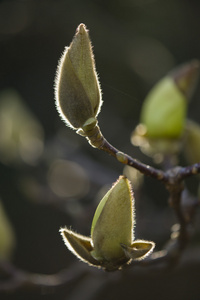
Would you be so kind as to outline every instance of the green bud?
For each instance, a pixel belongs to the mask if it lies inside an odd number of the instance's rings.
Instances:
[[[103,198],[100,203],[96,210],[92,224],[91,233],[94,249],[92,254],[97,260],[101,260],[110,261],[119,259],[124,256],[123,250],[120,244],[125,244],[130,246],[133,240],[133,197],[128,179],[124,177],[120,177],[119,179],[107,193]]]
[[[153,138],[176,138],[180,137],[183,131],[185,118],[187,109],[188,99],[191,95],[191,92],[194,88],[199,70],[199,62],[194,61],[176,69],[157,83],[145,98],[141,113],[141,123],[145,126],[146,130],[146,136]]]
[[[65,123],[75,129],[81,128],[86,121],[91,118],[96,118],[99,112],[102,103],[100,86],[96,72],[95,63],[90,40],[88,32],[84,24],[80,24],[77,29],[77,31],[72,42],[69,47],[66,47],[59,63],[55,83],[55,90],[56,104],[58,111]]]
[[[185,117],[186,111],[186,99],[184,95],[180,91],[177,87],[172,78],[166,77],[154,87],[145,100],[142,111],[141,116],[141,122],[146,126],[147,132],[147,136],[155,138],[162,137],[178,137],[182,132],[183,126],[183,122]]]
[[[132,260],[140,260],[147,256],[153,249],[155,245],[153,242],[138,240],[134,241],[133,231],[135,220],[133,212],[134,200],[129,181],[122,175],[117,182],[113,186],[106,194],[100,202],[96,210],[91,227],[91,238],[77,234],[66,228],[60,230],[65,243],[69,250],[82,260],[93,266],[100,267],[108,271],[112,271],[120,269],[123,265],[128,263]]]

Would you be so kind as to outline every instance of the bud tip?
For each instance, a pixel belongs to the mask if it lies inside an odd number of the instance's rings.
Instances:
[[[78,25],[80,26],[77,27],[77,33],[83,34],[86,30],[87,32],[86,25],[82,23]]]

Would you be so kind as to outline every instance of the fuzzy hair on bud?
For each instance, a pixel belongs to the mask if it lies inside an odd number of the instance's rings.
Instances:
[[[67,125],[77,130],[90,118],[96,118],[100,110],[102,104],[100,84],[98,78],[96,70],[94,57],[93,55],[91,43],[88,32],[84,24],[80,24],[77,29],[76,33],[69,47],[66,47],[62,55],[58,65],[55,82],[55,96],[57,109],[61,117]]]

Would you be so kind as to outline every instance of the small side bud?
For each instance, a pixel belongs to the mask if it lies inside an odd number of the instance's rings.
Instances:
[[[86,133],[94,128],[97,124],[97,120],[94,118],[90,118],[83,124],[82,128],[85,133]]]
[[[88,31],[84,24],[80,24],[72,42],[69,47],[66,47],[59,63],[55,83],[55,91],[56,105],[59,113],[66,124],[75,129],[81,128],[86,121],[91,118],[96,118],[99,112],[102,103],[100,86],[96,72],[95,63]]]
[[[128,158],[127,157],[123,152],[119,151],[116,153],[116,157],[118,161],[124,164],[127,164],[128,162]]]

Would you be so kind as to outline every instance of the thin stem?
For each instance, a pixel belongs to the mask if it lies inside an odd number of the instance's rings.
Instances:
[[[176,185],[168,186],[168,189],[170,193],[169,203],[170,205],[173,209],[176,215],[180,227],[177,233],[176,232],[177,238],[177,243],[178,241],[177,247],[179,247],[179,250],[182,251],[185,247],[188,241],[188,234],[187,229],[188,223],[183,212],[181,205],[181,201],[182,193],[184,188],[182,182],[178,182],[180,183],[176,183]]]
[[[95,127],[87,131],[85,131],[85,134],[89,142],[93,147],[97,148],[106,152],[110,155],[114,157],[120,162],[129,166],[133,167],[145,175],[151,177],[167,184],[173,179],[168,173],[168,169],[167,171],[163,171],[161,170],[145,164],[141,162],[122,152],[109,143],[104,137],[101,132],[97,124]],[[184,167],[179,167],[179,174],[174,176],[174,178],[176,177],[179,181],[184,179],[190,176],[200,173],[200,163],[197,163],[192,165]],[[178,168],[176,167],[171,169],[171,170],[176,169]]]
[[[101,148],[103,151],[107,152],[113,156],[119,161],[124,164],[128,165],[135,168],[147,176],[163,181],[164,179],[164,172],[158,169],[156,169],[139,161],[124,153],[120,151],[111,145],[108,141],[104,139],[104,142],[102,147]]]
[[[149,176],[161,181],[166,181],[165,174],[162,170],[160,170],[152,167],[148,165],[144,164],[128,155],[120,151],[109,143],[104,137],[101,132],[98,126],[95,126],[93,129],[86,132],[85,133],[89,142],[93,147],[97,148],[106,152],[110,155],[114,157],[120,162],[135,168],[147,176]]]
[[[6,279],[0,282],[0,292],[13,292],[17,290],[23,289],[30,290],[41,288],[45,288],[46,290],[59,287],[72,282],[83,276],[87,273],[87,269],[83,265],[79,264],[75,266],[75,265],[67,269],[62,270],[58,273],[49,275],[33,273],[18,269],[11,264],[12,263],[2,261],[0,264],[0,271],[2,276],[5,276]]]

